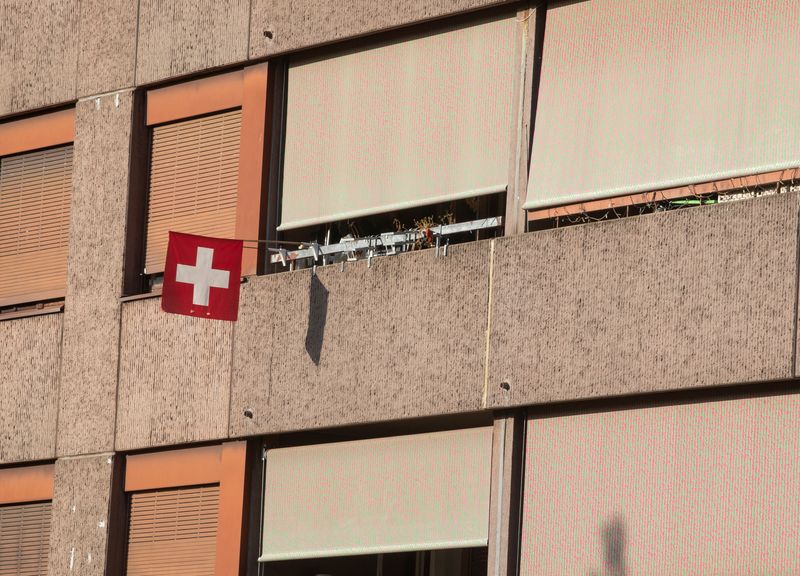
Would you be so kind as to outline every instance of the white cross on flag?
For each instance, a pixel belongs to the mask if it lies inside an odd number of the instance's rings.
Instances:
[[[164,276],[161,305],[163,310],[167,312],[207,318],[233,321],[237,320],[240,284],[241,266],[243,244],[241,240],[218,239],[175,232],[169,232],[169,241]]]

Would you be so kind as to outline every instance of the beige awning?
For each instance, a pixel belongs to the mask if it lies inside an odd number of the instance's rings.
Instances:
[[[800,3],[781,0],[718,2],[703,0],[592,0],[560,3],[547,10],[542,69],[526,208],[536,208],[684,185],[800,166],[800,34],[796,31],[800,16]]]
[[[505,191],[508,180],[514,52],[518,24],[513,17],[502,17],[447,29],[438,33],[419,33],[402,41],[385,43],[323,59],[296,62],[289,68],[287,120],[280,229],[290,229],[457,199]]]
[[[482,546],[487,544],[488,530],[492,427],[269,450],[267,454],[263,536],[261,561],[267,561]]]

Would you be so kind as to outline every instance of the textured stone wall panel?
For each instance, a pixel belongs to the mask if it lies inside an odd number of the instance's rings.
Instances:
[[[80,42],[78,58],[77,97],[83,97],[134,86],[136,52],[137,18],[138,3],[130,0],[80,0]]]
[[[516,405],[786,378],[792,375],[799,195],[786,195],[528,234],[497,240],[494,257],[489,392],[490,406]],[[508,392],[499,387],[502,382],[511,384]]]
[[[48,574],[52,576],[102,576],[105,572],[107,543],[109,526],[109,505],[113,481],[122,481],[122,479],[113,479],[113,454],[101,454],[92,456],[57,460],[55,465],[54,488]]]
[[[335,2],[324,0],[300,0],[292,2],[284,2],[280,0],[252,0],[252,13],[250,23],[249,58],[258,58],[301,49],[415,23],[510,2],[506,0],[399,0],[391,2],[375,2],[371,0],[350,0]],[[272,37],[265,35],[265,31],[270,32]]]
[[[58,456],[113,451],[119,345],[120,304],[127,209],[133,94],[129,91],[79,102],[76,109],[76,131],[70,230],[70,248],[65,312],[58,443]]]
[[[231,411],[231,436],[330,426],[480,410],[483,391],[489,243],[484,242],[451,248],[449,256],[434,258],[433,250],[373,260],[371,268],[366,261],[345,265],[343,272],[338,264],[317,269],[316,277],[308,270],[253,279],[243,287],[240,319],[236,326]],[[253,419],[243,416],[245,409],[254,410]]]
[[[116,450],[122,450],[226,438],[228,429],[232,334],[233,323],[163,313],[160,308],[160,299],[146,299],[123,304]]]
[[[58,407],[59,364],[61,356],[62,314],[55,313],[47,315],[0,322],[0,463],[49,459],[55,456],[56,426]]]
[[[167,2],[160,0],[141,0],[139,11],[139,34],[136,69],[136,81],[138,85],[150,83],[194,72],[247,60],[247,41],[250,4],[249,0],[178,0]]]
[[[66,102],[75,99],[76,85],[78,43],[78,20],[80,0],[44,0],[32,2],[27,0],[0,0],[0,103],[0,116]]]

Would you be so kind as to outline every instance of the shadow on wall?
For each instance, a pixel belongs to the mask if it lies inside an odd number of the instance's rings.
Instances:
[[[319,279],[315,273],[311,278],[309,293],[309,311],[305,344],[306,351],[316,366],[319,366],[324,336],[325,327],[327,319],[329,292]]]
[[[601,572],[591,572],[589,576],[626,576],[625,557],[625,527],[623,519],[619,516],[615,516],[610,520],[605,522],[601,531],[601,544],[603,549],[604,563],[604,570]]]

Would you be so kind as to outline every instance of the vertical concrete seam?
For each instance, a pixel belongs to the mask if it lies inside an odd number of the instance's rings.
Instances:
[[[492,316],[493,282],[493,271],[494,259],[495,239],[492,239],[490,245],[488,286],[487,311],[487,322],[485,342],[484,373],[484,382],[482,400],[482,408],[486,409],[488,396],[489,370],[490,348],[491,326]]]
[[[74,97],[76,100],[79,95],[79,84],[80,70],[79,66],[81,60],[80,56],[83,45],[82,38],[82,20],[81,18],[83,2],[86,0],[79,0],[78,5],[76,26],[79,43],[76,48],[75,63],[74,92]]]
[[[245,49],[245,54],[244,61],[250,60],[251,46],[251,30],[252,20],[253,4],[253,0],[249,0],[248,16],[247,35],[247,39]]]
[[[235,352],[236,346],[237,321],[232,324],[231,331],[231,341],[230,364],[228,390],[228,407],[226,417],[225,433],[229,439],[232,435],[231,427],[232,421],[231,416],[234,372]]]
[[[112,449],[116,450],[118,433],[119,411],[119,395],[121,371],[122,329],[122,304],[118,302],[118,319],[117,317],[118,325],[117,358],[117,364],[115,388],[114,413],[113,433],[112,444]]]
[[[793,308],[793,313],[791,363],[791,378],[797,376],[797,358],[798,336],[798,321],[800,321],[798,317],[800,302],[800,205],[797,206],[795,223],[796,233],[795,250],[796,248],[795,261],[794,305]]]
[[[521,24],[521,31],[520,35],[521,45],[521,50],[520,65],[518,83],[518,102],[515,122],[516,126],[516,142],[514,160],[514,193],[513,204],[515,216],[513,224],[507,222],[506,227],[510,224],[513,226],[513,233],[517,234],[521,232],[518,225],[517,213],[520,207],[520,170],[522,139],[524,119],[526,75],[527,63],[527,50],[528,22],[532,13],[530,8],[528,16],[521,23],[517,18],[517,22]]]
[[[133,83],[134,87],[138,85],[138,51],[140,31],[140,18],[141,0],[137,0],[137,5],[136,18],[135,22],[136,28],[134,48],[133,77]]]
[[[62,383],[62,370],[64,350],[64,327],[66,314],[62,311],[61,326],[61,332],[59,342],[59,353],[57,371],[56,375],[57,379],[56,406],[55,437],[53,447],[53,457],[56,458],[58,454],[58,442],[60,421],[61,403],[60,403]]]
[[[498,490],[496,494],[497,501],[495,523],[494,562],[494,568],[493,572],[494,576],[500,576],[500,551],[502,539],[502,520],[503,516],[502,512],[504,495],[505,470],[505,455],[506,433],[507,418],[503,417],[501,423],[501,434],[498,459],[499,464],[497,481],[498,483]]]

